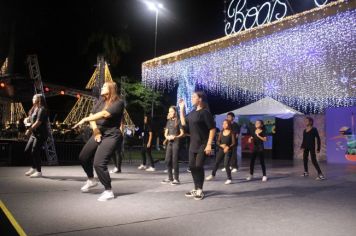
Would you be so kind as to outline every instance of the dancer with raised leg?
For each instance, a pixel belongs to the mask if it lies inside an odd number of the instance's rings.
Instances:
[[[230,166],[231,164],[231,160],[233,153],[232,153],[236,144],[235,135],[231,127],[231,122],[227,119],[223,121],[223,125],[222,126],[223,128],[218,137],[217,144],[219,148],[218,152],[216,156],[216,161],[211,175],[210,175],[205,179],[209,181],[215,178],[216,173],[222,160],[224,160],[224,166],[226,170],[227,175],[227,179],[224,184],[230,184],[232,183],[232,179]]]
[[[316,156],[316,152],[320,154],[321,142],[320,137],[317,128],[313,127],[313,123],[314,123],[313,119],[310,117],[306,117],[305,119],[305,123],[306,127],[303,132],[303,138],[301,148],[303,152],[304,172],[302,176],[304,177],[308,177],[309,176],[308,167],[308,156],[310,152],[311,159],[314,166],[318,173],[316,180],[325,180],[325,178],[319,166]],[[315,146],[315,140],[317,143],[317,149]]]
[[[82,192],[88,192],[98,184],[94,178],[94,168],[101,183],[105,188],[105,190],[98,199],[98,201],[106,201],[114,198],[114,194],[112,190],[110,175],[108,169],[108,164],[113,153],[117,150],[117,146],[121,145],[120,140],[122,140],[122,134],[118,126],[121,122],[124,110],[124,103],[117,93],[117,85],[113,82],[106,82],[101,89],[101,97],[94,107],[91,114],[83,119],[72,128],[75,128],[87,122],[89,122],[93,131],[93,135],[84,146],[79,156],[83,168],[87,175],[88,179],[84,186],[81,189]]]
[[[194,197],[195,200],[202,200],[204,197],[203,189],[204,179],[204,162],[207,155],[211,155],[212,151],[212,144],[215,134],[216,128],[214,120],[212,115],[208,109],[207,98],[204,92],[198,91],[193,93],[192,98],[192,103],[195,109],[186,116],[184,115],[185,104],[182,98],[179,102],[181,123],[184,128],[190,135],[189,158],[189,168],[192,174],[194,185],[194,189],[184,195],[187,197]]]
[[[25,136],[30,137],[25,148],[25,153],[31,156],[32,162],[32,166],[29,171],[26,172],[25,175],[31,178],[37,178],[42,176],[41,165],[41,152],[42,148],[46,141],[48,137],[48,130],[47,126],[48,122],[48,118],[44,95],[40,94],[35,94],[32,99],[33,105],[29,112],[29,116],[23,121],[29,124],[29,128],[25,131]]]

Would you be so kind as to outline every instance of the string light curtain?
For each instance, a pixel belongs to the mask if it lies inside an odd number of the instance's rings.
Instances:
[[[145,62],[142,66],[143,81],[146,85],[155,89],[172,89],[178,84],[178,98],[189,98],[187,86],[196,86],[214,94],[219,94],[227,99],[236,100],[242,99],[246,102],[252,102],[268,96],[304,112],[313,113],[321,113],[326,107],[339,106],[352,106],[356,104],[356,18],[355,1],[338,1],[327,5],[321,8],[298,14],[273,23],[200,45],[170,54]]]

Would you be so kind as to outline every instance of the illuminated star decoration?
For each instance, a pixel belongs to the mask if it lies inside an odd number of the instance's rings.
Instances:
[[[279,83],[275,80],[271,80],[273,81],[266,81],[264,85],[265,95],[269,96],[273,96],[273,94],[278,93],[280,88],[280,87]]]

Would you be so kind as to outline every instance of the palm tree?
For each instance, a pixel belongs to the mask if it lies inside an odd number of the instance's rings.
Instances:
[[[100,32],[95,32],[89,36],[87,45],[84,50],[84,54],[97,55],[103,55],[106,60],[113,66],[117,66],[120,62],[123,53],[129,52],[131,48],[131,44],[129,36],[126,33],[116,34]]]

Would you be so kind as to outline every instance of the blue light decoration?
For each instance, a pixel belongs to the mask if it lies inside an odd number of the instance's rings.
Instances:
[[[178,83],[179,87],[177,98],[184,98],[188,101],[189,95],[194,87],[202,88],[209,93],[216,94],[233,101],[242,100],[248,103],[256,101],[269,96],[302,112],[315,113],[322,113],[326,107],[356,106],[356,80],[354,76],[356,64],[356,12],[354,3],[340,0],[330,4],[274,22],[200,45],[169,54],[143,63],[142,68],[143,83],[150,87],[158,90],[165,89],[173,89]],[[272,30],[270,34],[265,34],[265,29]],[[220,46],[228,41],[228,45]],[[241,40],[237,44],[234,40]],[[285,26],[291,24],[290,28]]]
[[[185,108],[186,112],[190,112],[193,108],[193,106],[191,100],[192,94],[194,93],[195,89],[195,81],[190,78],[189,76],[191,71],[189,70],[185,70],[182,78],[180,79],[179,84],[177,90],[177,107],[179,104],[179,99],[183,99],[185,102]]]

